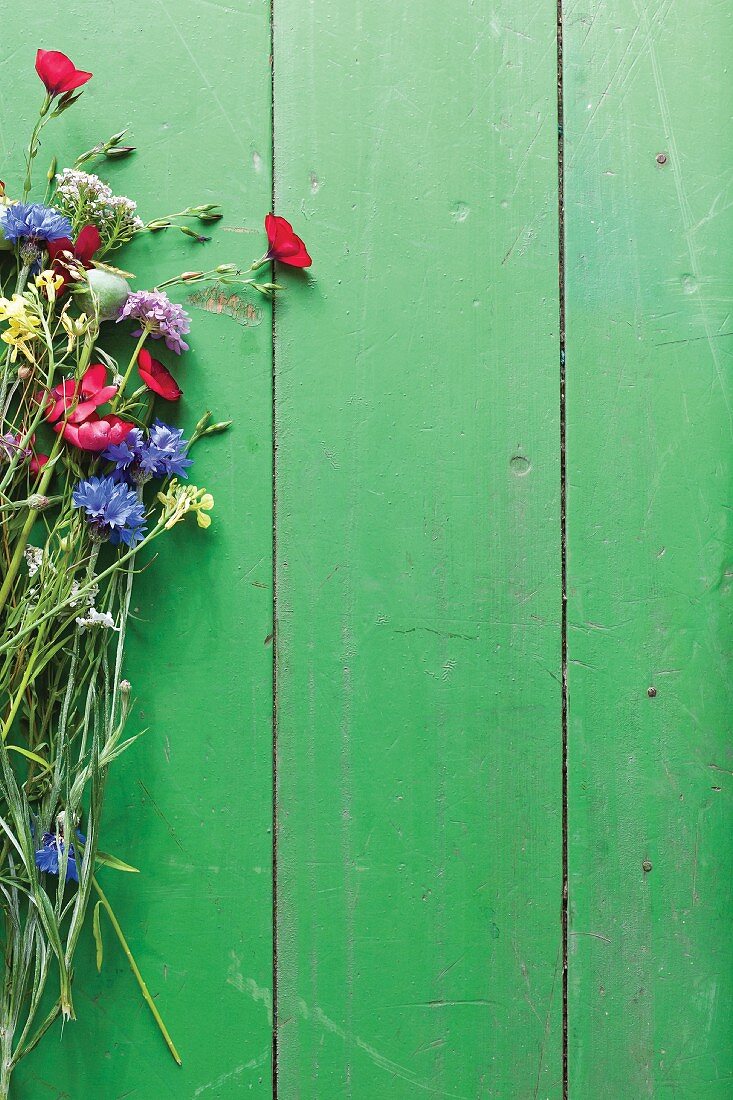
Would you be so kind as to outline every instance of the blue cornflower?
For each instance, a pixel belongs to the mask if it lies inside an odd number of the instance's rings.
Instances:
[[[79,483],[71,496],[75,506],[84,509],[94,536],[100,539],[109,539],[110,543],[132,546],[142,539],[145,531],[144,520],[144,505],[135,492],[123,482],[118,482],[111,478],[92,477]]]
[[[161,478],[171,476],[187,478],[186,470],[193,462],[187,456],[188,441],[183,438],[183,429],[175,429],[156,420],[150,429],[147,439],[139,429],[132,429],[121,443],[110,446],[103,453],[103,457],[116,464],[112,476],[113,480],[126,480],[140,485],[153,477]]]
[[[193,463],[187,456],[188,441],[183,438],[183,430],[170,427],[157,419],[150,430],[149,441],[161,454],[160,464],[165,475],[187,478],[186,469]]]
[[[12,243],[20,241],[30,241],[36,244],[71,236],[72,228],[70,220],[54,209],[38,203],[16,203],[16,204],[5,207],[0,215],[0,222],[5,238]]]
[[[59,839],[56,833],[44,833],[42,837],[41,848],[35,851],[35,863],[42,872],[59,875],[60,865],[64,848],[63,839]],[[74,845],[70,844],[66,868],[66,881],[79,882],[78,870]],[[85,843],[86,837],[76,829],[77,837],[81,843]]]

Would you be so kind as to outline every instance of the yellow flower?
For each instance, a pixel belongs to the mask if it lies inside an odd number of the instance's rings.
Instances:
[[[67,350],[71,351],[75,341],[85,334],[89,328],[89,320],[84,312],[76,319],[70,316],[65,309],[60,318],[61,323],[68,336],[68,346]]]
[[[39,317],[29,311],[29,303],[21,294],[14,294],[11,299],[0,298],[0,321],[8,321],[8,329],[2,333],[2,340],[13,348],[11,361],[16,361],[18,350],[31,362],[36,362],[30,345],[32,341],[40,335],[41,322]]]
[[[208,528],[211,523],[211,517],[206,513],[214,508],[214,500],[212,495],[205,490],[192,485],[183,486],[174,478],[170,483],[166,493],[158,492],[158,499],[163,506],[163,516],[165,529],[169,529],[184,519],[187,513],[191,511],[195,513],[198,525],[203,528]]]
[[[10,300],[0,296],[0,321],[15,318],[21,318],[27,315],[28,301],[20,294],[15,293]]]
[[[58,291],[63,286],[64,280],[60,273],[59,275],[48,269],[43,271],[35,277],[35,283],[38,288],[43,290],[49,302],[54,302]]]

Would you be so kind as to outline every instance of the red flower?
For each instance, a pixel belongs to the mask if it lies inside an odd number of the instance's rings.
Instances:
[[[268,258],[293,267],[304,268],[310,266],[312,262],[302,239],[295,234],[290,224],[286,219],[269,213],[265,219],[265,227],[269,245]]]
[[[178,386],[175,380],[166,367],[161,363],[152,357],[150,353],[146,348],[142,348],[139,353],[137,361],[139,374],[146,386],[155,393],[170,401],[177,401],[182,395],[182,391]]]
[[[30,461],[30,472],[35,476],[37,476],[49,460],[49,456],[42,454],[39,455],[33,454]]]
[[[78,425],[67,423],[63,431],[63,438],[85,451],[98,452],[105,450],[109,446],[122,442],[135,425],[113,414],[106,414],[101,418],[94,412]],[[53,429],[58,432],[63,425],[59,424]]]
[[[52,271],[63,279],[63,283],[59,290],[59,294],[63,291],[70,280],[69,265],[75,260],[77,265],[89,270],[93,266],[91,261],[95,253],[101,246],[101,237],[97,227],[90,224],[83,227],[79,232],[75,244],[68,238],[60,238],[47,242],[47,248]]]
[[[88,72],[78,70],[66,55],[57,51],[48,51],[40,49],[37,52],[35,67],[38,75],[45,86],[49,96],[53,97],[74,91],[86,83],[93,75]]]
[[[107,384],[107,370],[101,363],[89,367],[79,384],[73,379],[67,379],[53,388],[47,399],[46,419],[54,425],[54,431],[62,434],[63,439],[84,450],[91,451],[101,451],[110,445],[121,442],[135,425],[131,422],[125,421],[111,413],[100,417],[96,409],[117,394],[117,386]],[[40,400],[44,401],[44,395],[40,395]]]

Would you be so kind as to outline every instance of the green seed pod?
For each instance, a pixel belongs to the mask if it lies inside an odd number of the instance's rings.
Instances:
[[[95,314],[95,305],[93,298],[97,299],[99,312],[98,316],[100,322],[116,319],[122,306],[131,292],[131,287],[125,279],[109,272],[93,268],[87,272],[88,287],[81,290],[74,296],[79,309],[91,316]]]

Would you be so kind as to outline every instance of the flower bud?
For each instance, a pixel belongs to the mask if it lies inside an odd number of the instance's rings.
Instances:
[[[49,183],[53,181],[57,171],[57,158],[54,156],[51,161],[47,174],[47,180]]]
[[[131,689],[131,685],[130,680],[124,679],[119,682],[119,689],[122,695],[129,696]]]
[[[28,499],[28,505],[29,509],[37,511],[42,511],[49,507],[51,503],[49,498],[41,494],[33,494]]]
[[[198,234],[187,226],[177,226],[183,234],[194,239],[199,243],[203,243],[208,241],[212,238]]]
[[[136,151],[136,147],[130,146],[115,146],[115,147],[108,149],[105,154],[108,159],[120,159],[125,157]]]
[[[202,278],[204,272],[198,271],[187,271],[182,273],[180,277],[182,282],[187,283],[192,282]]]
[[[17,376],[19,380],[23,381],[27,381],[31,377],[33,373],[33,369],[29,364],[25,363],[20,366],[17,371]]]
[[[202,436],[207,435],[217,434],[225,431],[232,425],[233,421],[229,420],[222,422],[217,422],[212,424],[203,431],[201,432]]]
[[[238,270],[237,266],[231,263],[226,263],[217,266],[215,270],[219,274],[237,274]]]

